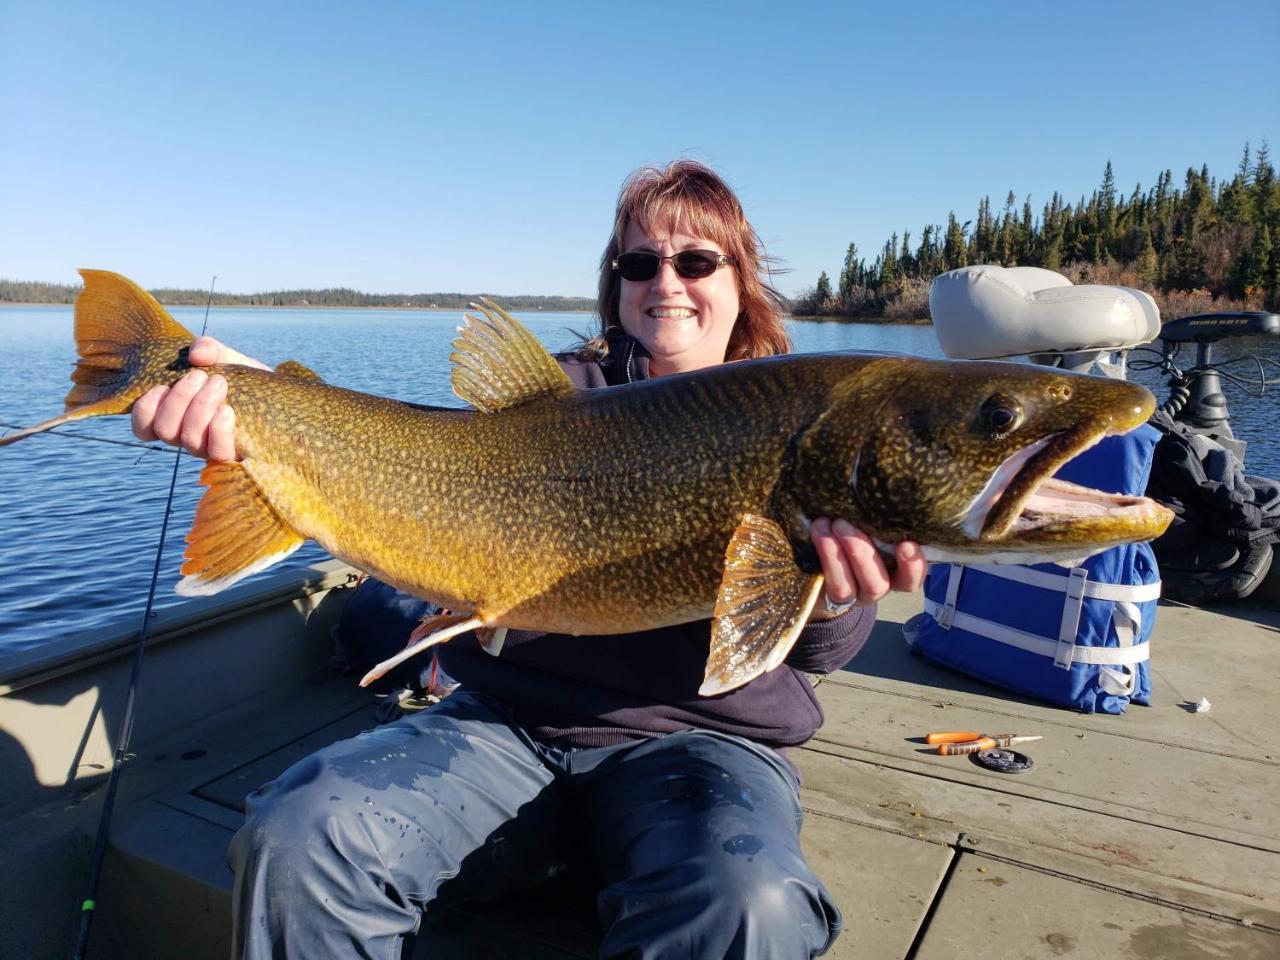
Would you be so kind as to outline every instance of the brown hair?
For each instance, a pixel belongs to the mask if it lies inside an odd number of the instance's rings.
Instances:
[[[619,194],[613,230],[601,259],[597,306],[601,324],[600,335],[583,345],[581,355],[599,357],[608,352],[604,337],[612,328],[620,328],[620,278],[611,261],[621,253],[624,231],[633,222],[646,231],[657,225],[670,225],[715,242],[734,261],[741,307],[727,346],[726,361],[788,353],[791,345],[782,321],[786,300],[762,277],[770,260],[733,191],[718,174],[700,162],[679,158],[664,169],[650,166],[638,169],[627,178]]]

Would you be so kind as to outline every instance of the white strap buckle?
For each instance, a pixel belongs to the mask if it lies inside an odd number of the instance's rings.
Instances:
[[[964,564],[952,564],[949,570],[945,598],[940,616],[935,619],[943,629],[950,629],[954,621],[956,612],[956,602],[961,583],[964,568]]]
[[[1087,571],[1082,567],[1076,567],[1071,569],[1067,580],[1058,640],[1054,657],[1055,666],[1064,669],[1070,669],[1074,658],[1075,644],[1083,600],[1086,591]]]

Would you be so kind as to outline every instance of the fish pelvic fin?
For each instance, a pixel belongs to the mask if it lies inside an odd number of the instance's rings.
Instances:
[[[571,380],[531,332],[490,299],[481,298],[480,302],[472,304],[483,316],[464,315],[464,323],[453,343],[451,384],[458,397],[483,412],[491,413],[540,398],[572,396],[576,391]]]
[[[241,462],[219,462],[206,465],[199,481],[208,488],[197,507],[193,525],[186,538],[187,546],[181,571],[186,576],[176,585],[176,593],[185,596],[211,595],[282,560],[300,547],[307,539],[281,518]]]
[[[74,334],[79,358],[71,376],[73,386],[65,399],[65,414],[0,438],[0,447],[75,420],[130,412],[133,402],[153,386],[175,382],[189,368],[181,351],[195,339],[193,334],[174,320],[152,295],[132,281],[114,272],[83,269],[84,289],[76,300]]]
[[[483,627],[476,630],[476,635],[482,649],[490,655],[496,657],[500,655],[506,640],[507,628],[503,627]]]
[[[782,664],[804,626],[823,588],[823,575],[806,573],[797,564],[787,535],[777,523],[757,514],[745,514],[727,548],[724,572],[715,607],[709,656],[699,693],[705,697],[727,692]]]
[[[424,618],[411,636],[411,642],[400,652],[376,665],[360,680],[359,685],[365,687],[374,682],[396,666],[420,652],[470,630],[487,626],[484,617],[467,614],[440,614]]]

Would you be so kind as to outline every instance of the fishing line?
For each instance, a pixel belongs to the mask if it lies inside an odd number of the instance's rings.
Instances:
[[[74,960],[84,960],[89,934],[96,905],[96,896],[105,854],[110,823],[122,768],[127,758],[132,731],[137,692],[166,537],[173,504],[182,451],[181,446],[176,450],[172,475],[150,583],[131,672],[120,730],[92,854],[89,877],[82,903]],[[216,274],[211,281],[201,335],[206,333]]]
[[[56,428],[47,430],[35,436],[55,436],[67,438],[100,442],[136,448],[146,451],[169,452],[171,448],[167,446],[148,444],[136,441],[127,441],[62,430]],[[23,425],[0,421],[0,427],[12,429],[24,429]]]

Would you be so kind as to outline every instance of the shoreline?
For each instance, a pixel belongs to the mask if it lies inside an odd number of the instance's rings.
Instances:
[[[310,311],[319,310],[429,312],[457,312],[474,309],[470,307],[439,307],[356,305],[307,305],[297,304],[281,305],[259,304],[212,304],[209,309],[226,309],[305,310]],[[7,307],[74,307],[74,301],[62,302],[34,302],[2,301],[0,309]],[[595,310],[573,309],[546,310],[539,308],[515,308],[514,312],[559,314],[564,313],[593,315]],[[168,303],[161,301],[161,305],[167,308],[205,308],[205,303]]]
[[[932,318],[892,319],[884,317],[852,317],[840,315],[834,315],[800,316],[788,315],[788,319],[794,322],[804,322],[849,324],[919,326],[932,326]]]
[[[471,308],[465,307],[362,306],[301,305],[238,304],[234,305],[212,305],[210,309],[258,310],[341,311],[388,311],[434,313],[459,313]],[[853,325],[898,326],[931,326],[931,319],[898,320],[881,317],[808,316],[798,317],[787,313],[783,319],[795,323],[828,323]],[[28,302],[6,301],[0,303],[0,309],[11,307],[31,308],[36,307],[61,308],[74,306],[74,302]],[[595,316],[595,310],[568,309],[552,310],[514,308],[513,313],[571,314],[585,316]],[[204,303],[161,303],[167,308],[204,308]]]

